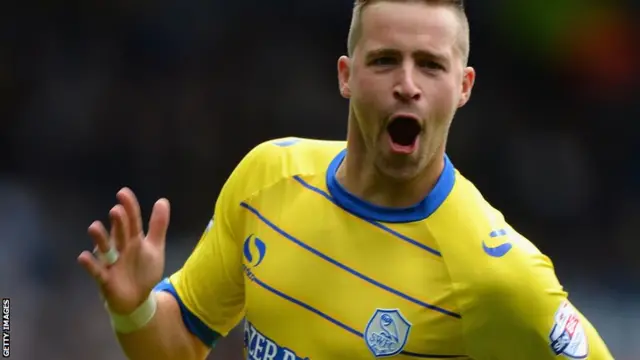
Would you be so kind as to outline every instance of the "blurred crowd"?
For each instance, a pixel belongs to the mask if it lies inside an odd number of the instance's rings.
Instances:
[[[345,137],[347,105],[337,92],[336,59],[345,52],[352,1],[160,1],[27,2],[9,7],[1,24],[0,86],[3,117],[0,121],[0,295],[13,298],[13,359],[122,359],[93,284],[76,263],[75,256],[92,245],[84,230],[94,219],[105,220],[118,188],[130,185],[140,198],[146,217],[154,200],[165,195],[172,201],[172,220],[167,249],[167,274],[181,267],[211,215],[218,190],[236,163],[251,147],[266,139],[291,135],[316,138],[341,139]],[[471,64],[479,73],[472,100],[455,118],[448,152],[454,163],[512,223],[554,261],[559,277],[578,306],[592,319],[618,359],[640,359],[640,241],[635,227],[640,223],[640,144],[636,134],[640,128],[638,35],[639,1],[486,0],[467,4],[472,32]],[[240,331],[219,344],[223,359],[242,359]]]

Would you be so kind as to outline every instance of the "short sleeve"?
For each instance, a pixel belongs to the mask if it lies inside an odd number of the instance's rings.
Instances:
[[[185,263],[182,268],[158,285],[155,290],[170,292],[177,300],[180,306],[183,320],[188,329],[208,346],[213,346],[220,336],[224,336],[237,325],[243,316],[244,298],[244,292],[240,252],[227,216],[224,191],[229,190],[224,188],[217,202],[214,215],[204,232],[196,247]]]
[[[241,241],[236,234],[241,234],[243,221],[241,214],[240,202],[254,192],[259,190],[263,183],[264,166],[265,150],[269,150],[269,144],[261,144],[248,153],[236,167],[225,183],[216,202],[213,216],[197,245],[181,269],[157,285],[155,290],[168,292],[176,298],[180,306],[183,320],[187,328],[207,345],[212,347],[220,336],[225,336],[237,325],[244,315],[244,284],[242,268]]]
[[[502,262],[494,262],[491,274],[479,290],[474,302],[463,314],[466,339],[470,357],[476,360],[547,360],[570,359],[607,360],[613,359],[603,340],[589,321],[570,303],[557,278],[551,261],[541,253],[524,253],[514,249],[512,256]]]
[[[225,336],[237,325],[244,315],[245,301],[241,246],[244,229],[243,211],[239,204],[281,178],[282,170],[281,159],[282,147],[270,142],[265,142],[253,148],[238,164],[225,183],[216,202],[213,216],[197,245],[181,269],[157,285],[155,290],[168,292],[176,298],[180,306],[184,323],[188,329],[211,348],[220,336]]]

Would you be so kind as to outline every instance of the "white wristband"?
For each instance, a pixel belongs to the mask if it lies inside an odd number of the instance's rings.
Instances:
[[[141,305],[128,315],[117,314],[111,311],[105,302],[105,307],[108,311],[113,329],[119,333],[125,334],[133,332],[143,327],[150,322],[155,314],[157,307],[156,291],[152,291],[149,296]]]

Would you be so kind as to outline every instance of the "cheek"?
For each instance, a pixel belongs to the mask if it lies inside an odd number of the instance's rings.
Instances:
[[[362,77],[357,79],[353,81],[354,88],[352,92],[358,98],[360,102],[369,102],[373,101],[373,97],[375,96],[375,84],[370,78]]]
[[[357,115],[362,120],[366,119],[369,121],[376,118],[378,113],[383,109],[382,98],[380,93],[376,87],[376,84],[370,81],[363,80],[358,82],[355,91],[352,91],[351,101],[356,110]],[[366,124],[368,129],[370,124]]]
[[[353,82],[354,88],[352,88],[352,96],[350,100],[356,115],[358,124],[366,142],[374,142],[378,136],[380,126],[377,120],[380,116],[380,112],[382,108],[382,100],[378,84],[370,78],[360,78]]]
[[[363,71],[352,78],[353,84],[356,87],[360,97],[372,102],[383,97],[389,90],[386,77],[371,73],[367,71]]]
[[[446,134],[448,128],[457,107],[457,102],[459,97],[453,85],[445,84],[439,84],[436,86],[429,87],[429,90],[425,91],[425,95],[427,107],[427,116],[429,120],[426,127],[430,130],[425,133],[425,136],[439,138]]]
[[[451,83],[447,82],[437,84],[435,83],[426,87],[425,94],[426,99],[432,111],[439,115],[438,117],[447,115],[454,111],[457,106],[460,95],[457,91],[456,87]]]

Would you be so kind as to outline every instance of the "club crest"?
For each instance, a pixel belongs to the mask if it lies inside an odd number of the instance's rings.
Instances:
[[[363,336],[368,347],[376,357],[383,357],[396,355],[401,352],[406,344],[411,326],[398,309],[377,309],[370,319],[367,325]]]
[[[588,353],[588,345],[585,331],[576,310],[569,302],[566,301],[561,304],[554,317],[554,324],[549,335],[551,348],[556,355],[562,354],[573,359],[583,359],[587,357]]]

